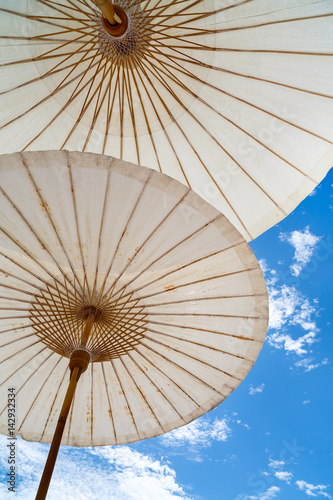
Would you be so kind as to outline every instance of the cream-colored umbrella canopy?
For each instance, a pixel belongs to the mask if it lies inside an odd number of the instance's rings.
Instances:
[[[286,216],[323,178],[333,163],[333,1],[289,0],[285,3],[274,0],[120,0],[116,2],[127,14],[128,28],[124,35],[116,37],[107,32],[99,10],[92,0],[64,0],[60,1],[26,0],[11,2],[0,0],[2,78],[0,88],[2,104],[0,118],[0,140],[2,153],[31,149],[66,149],[108,154],[161,171],[189,186],[228,217],[247,240],[251,240]]]
[[[245,240],[226,218],[187,187],[163,174],[102,155],[61,151],[17,153],[0,157],[0,345],[1,433],[7,433],[6,394],[8,387],[15,387],[18,409],[17,432],[26,440],[51,442],[69,378],[68,361],[73,350],[79,347],[87,307],[98,311],[86,348],[91,352],[92,361],[79,381],[63,437],[63,444],[79,446],[121,444],[155,436],[187,423],[216,407],[239,385],[253,365],[263,344],[267,326],[267,296],[265,282],[257,261]]]

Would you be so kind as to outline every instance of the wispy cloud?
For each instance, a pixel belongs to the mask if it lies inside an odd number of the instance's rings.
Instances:
[[[269,463],[268,465],[274,469],[279,469],[285,465],[285,462],[280,460],[274,460],[270,458],[269,459]]]
[[[321,238],[313,234],[309,231],[309,227],[307,227],[302,231],[293,231],[289,233],[280,233],[280,240],[288,242],[295,249],[295,253],[293,259],[295,261],[293,265],[290,266],[291,273],[295,276],[299,276],[302,270],[311,259],[314,253],[315,249]]]
[[[234,500],[270,500],[274,498],[279,494],[280,490],[280,488],[276,486],[269,487],[266,491],[254,496],[252,495],[240,495]]]
[[[182,487],[177,483],[175,471],[164,461],[132,449],[126,446],[88,449],[82,449],[66,447],[61,448],[47,500],[95,500],[97,491],[99,498],[111,498],[115,500],[150,500],[155,497],[161,500],[191,500],[192,497],[187,496]],[[38,443],[29,443],[20,439],[17,441],[19,474],[17,485],[20,498],[27,500],[34,500],[42,470],[47,456],[48,446]],[[6,452],[6,440],[5,436],[0,436],[0,458],[3,469],[8,468]],[[7,494],[7,487],[3,484],[0,488],[0,496]]]
[[[160,438],[164,445],[175,447],[188,446],[197,448],[198,447],[210,447],[214,441],[226,441],[231,435],[231,429],[229,426],[229,419],[226,417],[222,419],[216,419],[212,422],[208,420],[199,419],[194,421],[187,425],[174,430],[164,435]]]
[[[252,384],[249,389],[249,393],[250,395],[254,395],[258,393],[262,393],[264,389],[265,385],[265,383],[263,383],[257,387],[253,387]]]
[[[300,490],[305,492],[308,496],[316,497],[319,496],[323,496],[329,499],[332,499],[332,496],[325,491],[330,486],[326,485],[314,485],[309,483],[305,483],[307,482],[303,480],[297,480],[295,484],[297,485]]]
[[[261,266],[264,271],[269,295],[269,310],[270,314],[269,329],[267,337],[267,342],[276,349],[282,349],[288,354],[294,354],[298,357],[304,358],[298,360],[294,363],[294,367],[306,371],[310,371],[320,366],[328,363],[327,359],[317,362],[312,355],[312,347],[314,343],[319,341],[318,337],[319,329],[316,323],[316,316],[319,312],[318,300],[311,301],[294,286],[279,283],[279,274],[274,270],[270,269],[265,261],[261,261]],[[294,328],[290,334],[290,327],[300,327],[302,334],[297,336],[293,333],[298,331]]]
[[[268,287],[270,300],[270,321],[269,328],[276,331],[268,335],[267,339],[270,345],[278,349],[283,349],[288,352],[293,352],[298,355],[302,355],[307,354],[309,346],[317,341],[316,336],[319,330],[312,316],[316,314],[316,308],[311,304],[309,300],[294,287],[290,287],[285,284],[280,287]],[[281,329],[286,326],[299,326],[307,333],[295,339],[288,333],[286,333]]]
[[[321,366],[329,364],[328,363],[328,358],[324,358],[321,362],[315,362],[313,357],[309,357],[303,359],[296,362],[294,366],[297,368],[301,368],[305,370],[307,372],[309,372]]]
[[[318,194],[318,188],[320,187],[315,188],[308,196],[310,197],[315,196]]]
[[[283,284],[282,286],[269,286],[268,289],[270,301],[270,316],[269,329],[281,329],[281,327],[289,324],[292,325],[298,325],[303,329],[307,331],[317,331],[316,323],[313,319],[313,315],[316,313],[316,309],[304,295],[293,286],[288,286]]]
[[[268,337],[269,344],[278,349],[284,348],[288,352],[293,352],[299,356],[307,353],[307,347],[312,344],[315,340],[315,334],[312,332],[298,338],[294,339],[288,334],[281,334],[277,332]],[[301,363],[297,362],[295,365],[299,367],[304,366],[303,359]]]
[[[273,473],[276,478],[283,481],[287,482],[289,485],[293,475],[292,473],[281,469],[285,466],[285,462],[280,460],[274,460],[270,458],[269,459],[269,464],[267,465],[273,469]]]
[[[286,481],[289,485],[291,480],[293,476],[293,475],[291,472],[283,471],[276,471],[274,475],[275,475],[276,478],[280,480],[285,481]]]

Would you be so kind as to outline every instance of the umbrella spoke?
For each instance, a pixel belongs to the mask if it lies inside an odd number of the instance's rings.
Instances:
[[[180,383],[180,381],[178,381],[173,378],[171,378],[170,374],[167,374],[166,371],[161,368],[161,364],[151,362],[153,361],[143,353],[142,350],[138,350],[135,346],[134,350],[138,356],[144,360],[149,366],[151,368],[162,374],[168,381],[168,386],[170,381],[177,389],[183,393],[183,398],[185,395],[185,398],[189,400],[197,407],[200,403],[188,394],[184,388]]]
[[[137,423],[134,417],[133,411],[129,403],[126,392],[124,386],[123,386],[118,372],[116,369],[114,360],[111,359],[110,362],[112,366],[114,374],[115,374],[117,380],[120,387],[125,400],[128,411],[130,415],[131,421],[133,424],[135,428],[138,438],[140,438],[140,434],[138,428]]]

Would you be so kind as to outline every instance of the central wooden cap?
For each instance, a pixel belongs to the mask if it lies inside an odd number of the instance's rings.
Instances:
[[[81,373],[85,372],[89,364],[91,357],[91,356],[88,350],[84,349],[75,349],[72,353],[70,357],[69,368],[71,371],[76,367],[82,368],[81,369]]]
[[[116,23],[115,25],[110,24],[108,20],[102,16],[102,23],[104,28],[111,36],[116,37],[120,37],[126,33],[128,26],[128,18],[125,12],[121,7],[117,5],[113,5],[113,7],[115,12],[120,18],[122,22],[121,24]]]

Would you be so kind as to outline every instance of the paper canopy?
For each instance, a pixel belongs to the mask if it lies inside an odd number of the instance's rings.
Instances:
[[[196,1],[146,0],[142,1],[118,0],[117,4],[125,11],[128,21],[128,30],[122,37],[113,37],[104,29],[100,12],[91,0],[64,0],[60,2],[47,2],[39,0],[0,1],[1,49],[1,73],[0,153],[10,153],[21,150],[65,149],[107,154],[161,171],[187,185],[226,215],[247,240],[253,239],[290,213],[319,183],[333,164],[333,1],[291,0],[284,2],[273,0],[200,0]]]
[[[161,173],[101,155],[61,151],[17,153],[0,157],[0,395],[1,433],[7,433],[6,405],[8,388],[15,387],[18,406],[17,432],[25,439],[50,443],[69,379],[68,357],[78,345],[87,308],[94,307],[98,314],[86,347],[92,353],[92,362],[80,379],[63,437],[63,444],[79,446],[120,444],[158,435],[189,422],[217,406],[239,385],[253,365],[263,344],[267,326],[267,296],[265,282],[257,261],[244,239],[225,217],[187,187]]]

